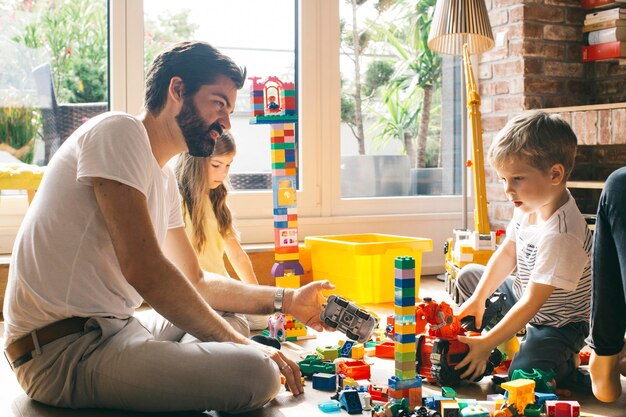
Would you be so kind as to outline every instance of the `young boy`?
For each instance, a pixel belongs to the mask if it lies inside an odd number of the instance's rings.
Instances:
[[[478,337],[459,337],[460,341],[469,344],[469,354],[457,365],[456,370],[468,366],[462,377],[474,379],[483,373],[490,353],[495,347],[511,338],[526,325],[527,334],[509,369],[510,375],[516,368],[529,372],[534,368],[554,371],[557,384],[565,387],[575,376],[578,354],[589,331],[591,288],[590,256],[592,244],[592,235],[574,200],[566,187],[566,181],[573,168],[576,151],[577,139],[570,126],[556,115],[535,111],[525,113],[509,121],[493,141],[488,154],[489,161],[504,185],[505,194],[514,206],[514,215],[507,229],[506,238],[485,266],[471,264],[462,269],[456,280],[463,303],[459,316],[475,315],[477,327],[481,325],[486,300],[496,289],[507,294],[510,309],[503,318],[492,330]]]

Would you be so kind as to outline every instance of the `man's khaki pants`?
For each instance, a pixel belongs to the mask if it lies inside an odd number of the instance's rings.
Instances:
[[[168,411],[211,410],[241,412],[261,407],[276,396],[280,388],[280,376],[276,364],[258,348],[231,343],[201,342],[197,341],[156,314],[151,317],[122,319],[106,318],[93,318],[87,321],[84,332],[66,336],[42,347],[40,354],[35,354],[33,359],[15,369],[18,381],[31,398],[49,405],[76,408],[109,408],[142,411]],[[249,332],[245,321],[239,316],[226,313],[222,316],[236,329],[245,335]]]

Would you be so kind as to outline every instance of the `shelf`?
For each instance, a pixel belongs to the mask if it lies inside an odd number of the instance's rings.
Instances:
[[[604,181],[568,181],[567,183],[567,187],[569,188],[586,189],[603,189],[604,187]]]

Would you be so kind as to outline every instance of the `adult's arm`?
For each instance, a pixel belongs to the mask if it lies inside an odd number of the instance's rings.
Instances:
[[[217,310],[250,314],[270,314],[274,312],[274,300],[277,288],[270,286],[249,285],[217,274],[201,271],[195,252],[184,229],[184,227],[169,229],[164,247],[167,257],[183,271],[205,301]],[[284,288],[283,312],[294,315],[298,320],[319,331],[326,327],[319,318],[325,299],[322,294],[322,290],[328,290],[335,287],[327,281],[317,281],[296,289]]]
[[[149,214],[146,197],[136,189],[116,181],[102,178],[91,178],[96,199],[110,235],[121,270],[125,278],[152,307],[172,323],[201,340],[229,341],[246,344],[252,343],[237,332],[222,319],[203,298],[190,281],[164,254],[159,245]]]

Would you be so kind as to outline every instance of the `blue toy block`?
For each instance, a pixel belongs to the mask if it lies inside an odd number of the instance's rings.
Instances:
[[[396,277],[394,279],[394,286],[397,288],[414,288],[415,286],[415,278],[410,279],[408,278],[405,279]]]
[[[440,408],[441,402],[442,400],[446,401],[450,399],[440,395],[436,395],[434,396],[433,396],[435,407],[432,409],[439,410]]]
[[[312,376],[312,384],[314,389],[325,391],[332,391],[332,392],[336,391],[337,383],[337,378],[336,374],[321,373],[317,373]]]
[[[331,401],[326,401],[318,404],[318,407],[322,412],[327,413],[340,412],[341,410],[341,405],[339,401],[335,400],[329,400]]]
[[[394,340],[397,342],[404,344],[405,343],[415,343],[416,341],[416,335],[414,334],[405,334],[403,335],[396,332],[394,336]]]
[[[417,376],[416,378],[402,379],[399,378],[394,375],[388,379],[388,387],[397,391],[413,388],[417,388],[422,386],[422,381],[421,377]]]
[[[434,396],[425,396],[427,397],[423,397],[422,400],[423,406],[427,407],[426,408],[435,410],[436,408]]]
[[[354,341],[346,341],[342,347],[339,352],[340,357],[346,357],[350,359],[351,355],[352,347],[357,343]]]
[[[544,405],[545,401],[554,400],[558,400],[558,398],[556,394],[552,393],[545,393],[535,392],[535,399],[536,399],[535,403],[540,405]]]
[[[394,297],[394,305],[399,306],[405,307],[407,306],[411,306],[415,304],[415,298],[414,296],[412,297],[403,297],[405,298],[399,297]]]
[[[361,414],[363,410],[362,407],[358,392],[356,390],[344,389],[341,394],[339,400],[343,409],[344,408],[349,414]]]
[[[395,323],[401,324],[414,323],[415,323],[415,315],[407,315],[405,316],[395,316]]]
[[[284,208],[280,207],[282,208],[274,208],[273,210],[273,214],[276,215],[287,215],[288,213],[288,208]]]

